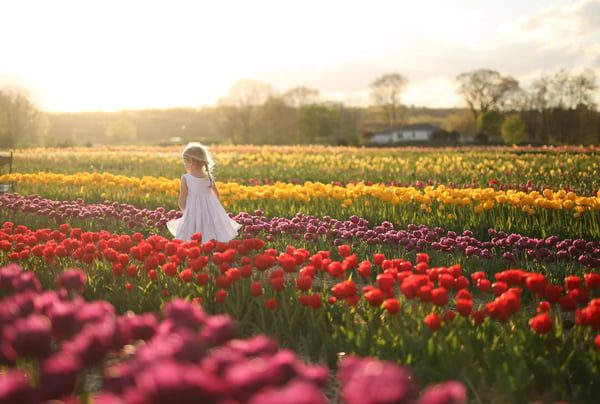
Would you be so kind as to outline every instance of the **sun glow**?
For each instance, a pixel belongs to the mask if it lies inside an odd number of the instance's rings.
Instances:
[[[458,4],[432,0],[418,2],[375,0],[368,3],[350,0],[305,0],[301,5],[273,0],[240,1],[226,0],[215,2],[183,0],[163,1],[127,1],[23,0],[0,3],[0,12],[4,17],[0,26],[0,37],[5,38],[0,56],[0,89],[13,84],[27,90],[40,108],[51,111],[83,111],[215,105],[239,79],[253,79],[274,85],[281,93],[297,85],[317,89],[323,96],[358,105],[368,103],[369,83],[383,74],[398,72],[409,78],[409,87],[404,97],[406,103],[439,107],[456,107],[457,97],[453,80],[458,73],[483,67],[495,69],[520,80],[534,72],[589,67],[598,52],[598,27],[585,25],[585,6],[593,6],[591,0],[581,0],[569,7],[561,6],[563,0],[516,2],[499,9],[483,2],[465,1]],[[559,32],[571,44],[581,43],[583,51],[565,56],[560,49],[547,50],[558,54],[535,61],[536,51],[552,40],[546,38],[557,13],[569,17],[569,23],[552,35],[554,39]],[[536,27],[544,28],[544,41],[530,31]]]

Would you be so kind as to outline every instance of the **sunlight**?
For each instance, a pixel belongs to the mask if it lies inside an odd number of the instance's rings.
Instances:
[[[218,2],[175,0],[169,2],[127,1],[23,0],[4,5],[0,37],[11,39],[4,41],[0,61],[0,88],[9,85],[22,86],[43,110],[54,111],[108,110],[213,105],[226,96],[236,81],[248,78],[275,85],[282,92],[297,86],[307,86],[335,96],[336,100],[361,100],[369,90],[369,83],[377,77],[390,72],[399,72],[409,79],[410,85],[404,99],[411,104],[432,106],[454,105],[457,99],[452,81],[458,73],[483,67],[494,69],[520,80],[535,71],[552,71],[592,66],[599,52],[597,27],[590,18],[594,5],[590,0],[581,0],[572,5],[564,0],[513,1],[501,8],[473,0],[456,3],[428,0],[419,2],[376,0],[370,2],[305,0],[301,7],[290,7],[290,3],[272,0],[241,1],[225,0]]]

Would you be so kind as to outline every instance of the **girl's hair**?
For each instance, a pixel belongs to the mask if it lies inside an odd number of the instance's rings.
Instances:
[[[213,175],[213,171],[214,163],[212,158],[209,152],[207,147],[200,143],[196,142],[190,142],[184,149],[182,153],[182,159],[190,159],[197,163],[201,164],[205,169],[207,173],[209,179],[212,185],[214,182]]]

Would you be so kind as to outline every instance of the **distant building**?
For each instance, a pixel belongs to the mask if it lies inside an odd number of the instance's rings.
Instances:
[[[370,138],[370,144],[375,145],[386,145],[399,144],[405,142],[426,142],[431,140],[432,134],[441,130],[440,128],[433,125],[420,123],[422,124],[416,124],[408,125],[396,128],[388,129],[379,132],[375,132]]]

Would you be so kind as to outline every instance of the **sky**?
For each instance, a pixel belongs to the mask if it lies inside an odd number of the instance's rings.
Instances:
[[[484,68],[515,78],[525,89],[535,79],[564,69],[576,72],[586,67],[594,70],[600,85],[600,0],[301,0],[170,0],[166,1],[144,0],[0,0],[0,88],[16,86],[26,91],[40,109],[50,112],[110,111],[127,109],[212,106],[227,95],[238,80],[249,79],[269,84],[281,93],[294,87],[303,86],[318,90],[322,99],[341,101],[349,105],[369,105],[369,84],[384,74],[399,73],[407,78],[409,83],[402,100],[407,105],[447,108],[464,106],[457,90],[455,79],[458,74]]]

